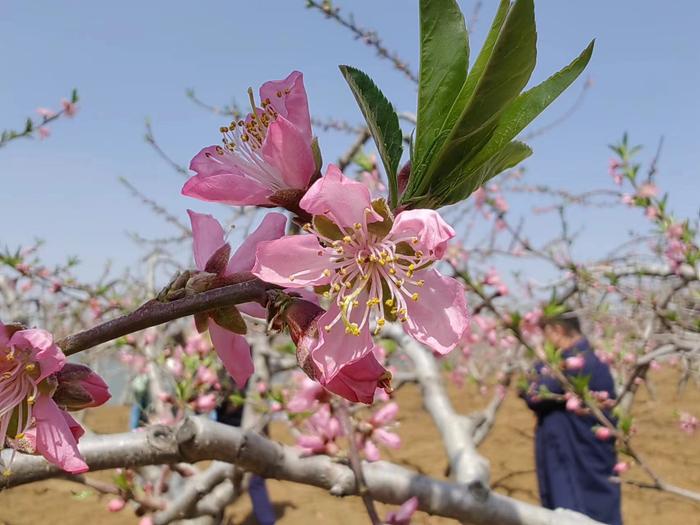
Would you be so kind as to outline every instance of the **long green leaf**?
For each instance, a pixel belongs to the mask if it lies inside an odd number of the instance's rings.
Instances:
[[[491,55],[510,7],[510,0],[501,0],[495,17],[485,42],[473,66],[452,105],[449,109],[439,132],[423,151],[424,153],[421,158],[412,158],[412,170],[408,188],[402,197],[402,202],[407,203],[421,197],[431,182],[426,177],[426,171],[433,156],[439,152],[455,123],[472,96],[476,85],[480,79]]]
[[[516,0],[507,16],[484,71],[467,106],[456,122],[441,152],[429,169],[438,175],[451,173],[455,168],[475,156],[498,124],[498,119],[505,109],[520,93],[527,83],[534,68],[536,59],[536,35],[533,0]]]
[[[475,167],[493,156],[506,144],[511,140],[554,101],[558,96],[574,82],[586,67],[591,57],[594,45],[593,40],[580,55],[567,66],[535,87],[517,97],[504,112],[489,142],[469,164]]]
[[[450,191],[448,195],[442,196],[442,204],[444,205],[456,203],[465,199],[478,188],[497,175],[508,169],[514,167],[532,154],[531,148],[526,144],[516,141],[512,141],[501,148],[499,152],[484,163],[474,172],[466,174],[459,185]]]
[[[468,36],[462,12],[455,0],[420,0],[420,71],[415,148],[413,157],[418,162],[422,161],[425,153],[440,131],[447,115],[466,79],[469,59],[469,51]]]
[[[398,167],[402,153],[402,134],[397,115],[392,105],[368,75],[352,66],[340,65],[340,70],[351,89],[367,123],[376,145],[384,166],[389,184],[389,192],[392,208],[396,206],[398,189],[397,178]]]
[[[451,129],[471,97],[477,84],[481,78],[488,63],[510,8],[510,0],[501,0],[496,14],[486,39],[468,76],[447,116],[444,129]]]

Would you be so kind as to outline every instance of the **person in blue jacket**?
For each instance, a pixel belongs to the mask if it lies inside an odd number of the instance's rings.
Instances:
[[[614,439],[600,441],[593,431],[599,422],[592,415],[579,415],[566,409],[564,400],[538,394],[548,391],[554,394],[565,394],[562,386],[554,377],[543,373],[543,363],[535,365],[534,379],[527,391],[520,394],[537,417],[535,440],[536,469],[542,506],[550,509],[565,508],[580,512],[600,522],[612,525],[622,525],[620,484],[610,480],[617,461]],[[556,316],[543,319],[541,323],[545,339],[557,348],[563,359],[578,356],[583,358],[583,366],[575,371],[567,371],[567,376],[589,376],[588,388],[592,391],[606,392],[610,399],[615,399],[614,382],[608,366],[599,360],[586,338],[582,334],[579,320],[574,313],[569,312]]]

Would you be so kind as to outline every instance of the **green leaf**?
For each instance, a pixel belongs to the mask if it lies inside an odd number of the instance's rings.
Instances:
[[[351,66],[341,65],[340,70],[351,89],[368,125],[378,150],[384,166],[389,184],[389,192],[392,208],[396,206],[398,189],[397,178],[398,167],[402,153],[402,134],[397,115],[392,105],[367,74]]]
[[[499,151],[495,155],[472,172],[467,172],[457,180],[458,184],[443,195],[441,199],[441,205],[445,205],[455,203],[465,199],[478,188],[500,173],[517,165],[532,154],[532,150],[527,144],[516,141],[509,143]]]
[[[527,83],[534,68],[536,59],[536,35],[533,0],[517,0],[509,12],[496,42],[492,53],[466,107],[457,120],[442,150],[431,165],[433,172],[440,174],[453,172],[455,167],[465,162],[479,151],[495,128],[499,117],[511,101],[515,99]]]
[[[537,86],[517,97],[504,112],[497,127],[488,143],[469,164],[473,166],[477,166],[491,157],[522,130],[543,111],[566,89],[578,78],[587,65],[591,57],[595,41],[592,41],[580,55],[567,66]]]
[[[494,48],[510,8],[510,0],[501,0],[496,14],[486,39],[474,64],[451,109],[445,122],[445,128],[450,129],[454,124],[471,97],[478,82],[481,78],[490,59]]]
[[[471,90],[470,83],[475,85],[444,143],[432,156],[427,165],[412,182],[403,200],[407,202],[412,199],[425,197],[436,206],[442,206],[439,197],[446,189],[454,186],[465,173],[462,168],[486,145],[495,129],[504,110],[520,93],[527,83],[534,68],[536,57],[536,35],[533,0],[516,0],[508,12],[502,24],[494,23],[499,29],[490,53],[484,54],[482,73],[472,70],[462,90]],[[462,102],[461,94],[445,124],[447,130],[454,113]],[[503,16],[503,3],[497,17]],[[441,186],[441,191],[435,188]]]
[[[416,133],[414,157],[420,160],[441,130],[446,117],[466,79],[468,66],[469,54],[468,36],[462,12],[455,0],[420,0],[420,73]]]

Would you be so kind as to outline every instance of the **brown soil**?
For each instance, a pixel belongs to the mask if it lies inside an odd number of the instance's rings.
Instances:
[[[700,492],[700,433],[690,437],[678,430],[675,410],[688,410],[696,414],[700,405],[700,393],[694,386],[687,389],[681,398],[677,398],[673,379],[668,372],[656,376],[656,400],[651,400],[646,390],[640,394],[636,407],[637,424],[641,432],[636,441],[639,450],[667,481]],[[58,524],[81,525],[96,523],[108,525],[131,525],[138,522],[127,509],[117,514],[105,512],[108,497],[84,493],[84,487],[66,481],[52,480],[9,490],[0,495],[0,523],[10,525]],[[480,450],[491,461],[493,485],[496,491],[530,502],[538,502],[533,455],[533,419],[520,400],[511,394],[507,399],[492,434]],[[268,487],[282,525],[317,523],[364,525],[369,522],[357,497],[338,500],[319,489],[270,479]],[[406,386],[397,395],[401,407],[399,432],[405,445],[398,451],[387,453],[387,458],[434,477],[443,478],[446,459],[437,433],[428,416],[423,412],[416,387]],[[672,495],[624,485],[623,514],[627,524],[654,524],[700,525],[700,505]],[[114,432],[126,429],[127,417],[125,408],[107,406],[88,414],[87,422],[98,432]],[[487,402],[471,388],[452,389],[451,394],[458,410],[468,412]],[[249,499],[244,496],[228,508],[229,523],[255,525]],[[413,523],[431,525],[455,523],[451,520],[418,514]],[[274,438],[289,441],[281,424],[272,429]],[[630,479],[645,479],[638,467],[629,474]],[[97,473],[96,477],[109,480],[109,473]],[[388,509],[380,504],[380,514]]]

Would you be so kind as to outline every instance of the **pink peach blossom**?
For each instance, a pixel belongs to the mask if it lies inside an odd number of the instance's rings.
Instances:
[[[71,473],[81,473],[89,470],[77,448],[77,441],[84,431],[68,413],[60,409],[52,397],[57,383],[54,375],[65,366],[65,357],[49,332],[38,329],[19,329],[15,326],[0,324],[0,443],[4,443],[7,438],[21,446],[25,445],[41,454],[50,462]],[[23,443],[25,437],[28,443]]]
[[[61,99],[61,103],[64,114],[68,117],[72,117],[76,115],[78,109],[76,104],[66,99]]]
[[[637,191],[637,196],[641,198],[648,198],[655,197],[658,193],[658,189],[656,185],[652,183],[646,183],[641,185],[640,185]]]
[[[286,199],[290,190],[305,191],[316,169],[312,147],[312,133],[307,99],[302,74],[295,70],[285,79],[278,81],[269,81],[260,88],[261,107],[256,106],[246,118],[221,128],[223,135],[223,146],[209,146],[200,151],[192,160],[189,168],[197,174],[187,181],[182,190],[182,194],[203,200],[235,205],[280,205],[280,200]]]
[[[284,321],[297,348],[296,352],[297,362],[308,377],[320,383],[324,388],[353,402],[372,403],[378,390],[390,391],[391,373],[380,363],[384,360],[380,346],[374,346],[371,352],[348,364],[344,364],[330,380],[324,377],[314,359],[313,354],[318,346],[319,337],[318,320],[325,314],[324,310],[312,302],[298,298],[291,298],[279,315]],[[309,386],[305,396],[316,396],[320,401],[322,394]],[[301,406],[311,400],[296,399]]]
[[[254,370],[249,345],[243,336],[231,332],[223,328],[210,318],[208,322],[209,333],[215,349],[226,369],[241,389]],[[237,250],[231,257],[221,273],[222,277],[249,271],[253,265],[256,247],[260,242],[278,238],[283,236],[287,217],[278,213],[269,213],[265,217],[259,227],[245,239]],[[204,271],[211,258],[227,244],[224,238],[224,230],[216,219],[210,215],[201,214],[188,210],[192,226],[194,259],[198,270]],[[259,317],[265,317],[265,310],[256,303],[248,303],[237,307],[243,312]]]
[[[259,244],[253,273],[264,281],[292,288],[303,288],[309,286],[328,286],[327,297],[332,300],[328,312],[319,319],[319,342],[311,354],[326,381],[331,381],[343,366],[358,361],[374,349],[369,325],[374,318],[379,331],[387,320],[395,317],[403,324],[406,332],[441,355],[448,352],[458,344],[469,324],[464,289],[458,281],[443,276],[431,266],[442,258],[454,231],[434,210],[409,210],[399,213],[394,220],[387,211],[384,218],[373,207],[382,205],[371,201],[369,190],[363,184],[346,178],[336,166],[330,165],[325,176],[314,183],[300,202],[300,207],[318,219],[303,228],[312,235],[295,235]]]

